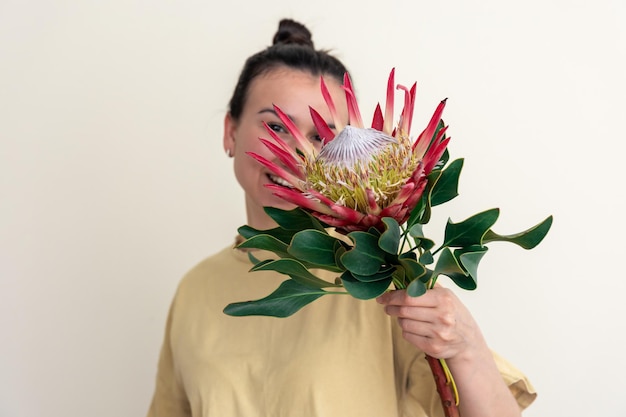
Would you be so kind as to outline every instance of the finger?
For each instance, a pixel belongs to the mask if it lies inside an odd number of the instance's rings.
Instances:
[[[394,305],[410,305],[424,307],[434,307],[452,297],[454,297],[452,292],[444,287],[438,285],[431,289],[428,290],[422,295],[415,297],[408,295],[407,290],[397,290],[389,291],[376,299],[380,304]]]
[[[452,328],[408,319],[399,319],[398,322],[402,332],[403,338],[407,340],[432,356],[437,356],[443,352],[458,348],[464,339]]]
[[[387,314],[391,316],[403,319],[408,319],[428,323],[433,323],[437,321],[437,309],[432,307],[409,306],[405,305],[385,305],[384,309]]]
[[[398,323],[402,331],[403,336],[407,339],[407,336],[413,336],[427,339],[431,339],[431,342],[437,338],[437,333],[434,326],[430,323],[407,319],[398,318]]]
[[[381,304],[390,305],[409,305],[419,307],[434,307],[437,305],[436,296],[437,294],[433,293],[434,290],[430,290],[418,297],[413,297],[407,294],[406,290],[393,290],[395,291],[390,291],[378,297],[377,302]]]
[[[430,356],[437,358],[448,358],[453,356],[453,350],[444,344],[439,343],[434,339],[430,337],[415,334],[411,333],[403,332],[403,338],[422,351]]]

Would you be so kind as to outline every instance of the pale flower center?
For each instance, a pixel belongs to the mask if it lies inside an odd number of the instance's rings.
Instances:
[[[372,128],[357,128],[348,125],[335,139],[323,147],[315,160],[306,160],[306,174],[308,186],[316,190],[337,203],[365,213],[370,211],[365,190],[369,189],[374,193],[377,204],[383,208],[393,201],[400,189],[411,177],[419,162],[413,155],[412,146],[407,136],[400,135],[397,139]]]
[[[398,140],[379,131],[372,128],[357,128],[347,125],[335,138],[335,139],[322,148],[317,159],[322,161],[328,166],[342,166],[348,168],[354,167],[357,163],[366,164],[383,149],[392,144],[398,144]]]

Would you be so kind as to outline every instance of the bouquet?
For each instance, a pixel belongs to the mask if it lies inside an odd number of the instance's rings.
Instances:
[[[551,227],[552,216],[524,231],[513,234],[499,234],[492,229],[499,216],[499,208],[488,209],[457,223],[447,220],[442,243],[438,244],[424,235],[423,226],[430,221],[432,208],[456,198],[463,159],[449,160],[447,128],[441,117],[447,100],[440,102],[427,126],[414,141],[410,137],[416,87],[395,86],[395,68],[388,78],[385,109],[377,105],[370,128],[364,126],[349,76],[345,74],[343,86],[348,103],[349,125],[343,126],[329,92],[322,78],[321,90],[338,132],[334,133],[315,109],[310,109],[312,119],[324,143],[319,152],[277,106],[276,112],[297,143],[297,149],[293,149],[268,127],[272,141],[259,138],[282,164],[277,164],[257,154],[249,154],[290,185],[267,184],[276,195],[297,206],[293,211],[268,207],[264,210],[279,226],[269,230],[258,230],[246,225],[237,229],[244,240],[238,247],[244,249],[259,249],[272,252],[277,258],[260,261],[249,251],[249,256],[254,264],[251,271],[274,270],[289,277],[273,292],[263,299],[228,304],[223,312],[234,316],[259,315],[286,317],[319,298],[329,294],[348,294],[362,300],[375,298],[392,288],[405,289],[409,295],[418,297],[434,286],[439,276],[445,275],[461,288],[471,290],[477,288],[477,269],[491,242],[509,242],[529,250],[540,243]],[[435,359],[427,355],[447,417],[458,415],[458,397],[453,379],[444,360]],[[394,126],[394,94],[396,89],[404,91],[404,105],[397,122]],[[315,271],[319,269],[335,272],[338,277],[331,283],[316,276]]]

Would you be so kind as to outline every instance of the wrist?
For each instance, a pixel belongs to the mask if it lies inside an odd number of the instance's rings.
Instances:
[[[479,335],[474,341],[475,342],[467,344],[466,348],[460,351],[455,355],[445,360],[452,370],[457,368],[470,369],[485,369],[485,366],[492,365],[495,367],[495,362],[491,351],[483,337]]]

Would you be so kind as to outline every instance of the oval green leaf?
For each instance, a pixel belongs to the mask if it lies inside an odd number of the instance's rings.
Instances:
[[[452,247],[462,247],[474,245],[482,245],[483,238],[496,221],[499,215],[499,208],[494,208],[474,215],[467,219],[459,223],[454,223],[449,220],[446,226],[443,247],[451,246]]]
[[[378,244],[381,249],[390,254],[396,255],[398,253],[398,249],[400,242],[400,228],[398,223],[394,218],[386,217],[381,220],[385,225],[386,230],[383,232],[378,241]]]
[[[476,282],[473,277],[466,273],[450,250],[446,247],[441,253],[438,259],[434,272],[435,277],[440,274],[448,276],[456,285],[463,289],[472,290],[476,288]]]
[[[364,300],[371,299],[383,294],[389,287],[392,280],[391,276],[387,279],[371,282],[362,282],[355,279],[348,270],[341,275],[341,279],[344,287],[353,297]]]
[[[236,247],[243,249],[260,249],[270,251],[276,254],[281,257],[290,257],[287,244],[272,236],[265,234],[259,234],[247,239]]]
[[[336,243],[338,239],[323,231],[313,229],[298,231],[293,237],[290,245],[288,248],[288,253],[299,260],[318,265],[326,265],[335,266],[335,255]]]
[[[264,207],[265,211],[281,228],[294,231],[309,229],[314,229],[322,231],[325,230],[324,226],[320,221],[304,210],[298,207],[291,210],[284,210],[273,207]]]
[[[233,316],[245,316],[256,315],[278,317],[287,317],[295,313],[303,307],[328,293],[326,291],[305,286],[290,279],[283,282],[273,293],[262,299],[250,301],[232,303],[226,306],[223,311],[226,314]]]
[[[252,268],[251,271],[263,271],[272,270],[290,276],[295,281],[301,284],[314,288],[337,287],[337,284],[328,282],[314,275],[300,262],[294,259],[279,259],[259,264]]]
[[[463,159],[456,159],[444,170],[436,183],[435,183],[430,196],[430,202],[432,207],[442,204],[449,201],[458,196],[458,187],[459,179],[463,165]]]
[[[347,270],[359,275],[371,275],[377,273],[382,265],[385,263],[384,257],[385,253],[378,245],[378,236],[365,232],[352,232],[348,235],[356,245],[341,256],[340,261]]]
[[[426,285],[420,280],[418,279],[413,281],[408,285],[407,289],[407,293],[409,296],[416,297],[420,296],[426,293],[427,289]]]
[[[490,229],[484,236],[483,243],[497,241],[501,241],[513,243],[525,249],[531,249],[535,247],[544,239],[551,227],[553,220],[553,216],[549,216],[540,223],[520,233],[508,235],[501,235],[497,234]]]

